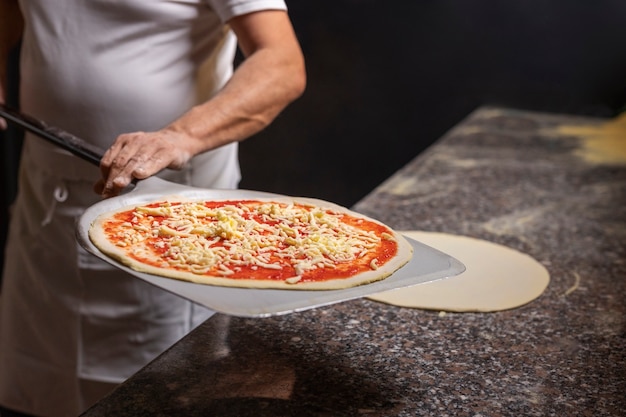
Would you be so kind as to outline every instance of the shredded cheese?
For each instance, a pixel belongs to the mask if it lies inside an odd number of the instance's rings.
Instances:
[[[305,272],[320,268],[335,268],[338,263],[352,261],[365,256],[376,247],[382,239],[393,239],[392,235],[384,233],[379,237],[372,231],[363,230],[342,222],[342,214],[312,206],[300,204],[281,204],[273,202],[229,203],[215,208],[209,207],[199,201],[179,203],[163,203],[157,206],[136,207],[130,222],[124,222],[118,234],[118,246],[130,246],[138,242],[146,241],[147,245],[140,245],[140,252],[150,248],[171,266],[198,274],[213,273],[225,276],[231,275],[242,266],[275,270],[290,267],[296,272],[294,277],[286,279],[287,283],[298,283]],[[370,261],[370,269],[378,269],[378,260],[374,259]]]

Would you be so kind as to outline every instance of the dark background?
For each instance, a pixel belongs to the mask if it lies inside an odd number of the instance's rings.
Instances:
[[[486,103],[536,110],[603,116],[612,116],[623,106],[626,94],[626,0],[526,0],[522,1],[464,0],[390,0],[292,1],[288,5],[308,62],[309,85],[304,97],[294,104],[266,131],[242,145],[243,188],[256,188],[290,194],[319,197],[350,206],[365,195],[477,107]]]
[[[244,178],[240,187],[301,196],[317,197],[350,206],[417,155],[474,109],[485,104],[561,113],[611,117],[623,110],[626,100],[626,0],[527,0],[521,1],[469,0],[287,0],[291,16],[307,60],[308,86],[305,95],[291,106],[266,130],[241,144],[241,161]],[[14,197],[19,134],[11,130],[0,137],[2,141],[2,217],[0,238],[6,233],[7,207]]]

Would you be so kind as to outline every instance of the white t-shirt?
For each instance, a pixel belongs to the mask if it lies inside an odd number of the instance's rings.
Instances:
[[[286,9],[284,0],[204,0],[160,1],[128,0],[112,2],[108,0],[20,0],[26,24],[21,56],[21,106],[24,111],[73,133],[106,149],[119,134],[138,130],[148,131],[160,129],[178,117],[193,105],[205,100],[223,86],[232,74],[232,65],[236,47],[236,38],[224,23],[234,16],[265,9]],[[193,162],[193,185],[208,187],[231,186],[239,181],[237,143],[199,156]]]

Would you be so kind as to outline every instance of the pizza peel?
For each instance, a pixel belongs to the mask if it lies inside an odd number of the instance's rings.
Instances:
[[[465,270],[465,266],[458,260],[438,250],[405,236],[413,248],[413,256],[409,262],[386,279],[355,287],[337,290],[287,290],[234,288],[199,284],[167,278],[136,271],[102,253],[90,240],[88,234],[91,224],[100,214],[120,208],[175,197],[206,200],[227,199],[283,198],[288,196],[252,190],[235,190],[205,189],[177,184],[154,176],[137,182],[118,196],[101,201],[87,208],[77,223],[76,235],[79,243],[85,250],[113,266],[149,283],[221,313],[243,317],[264,317],[301,311],[364,297],[386,291],[420,284],[458,275]],[[0,104],[0,116],[46,140],[97,166],[103,154],[103,150],[94,147],[76,136]],[[313,204],[329,207],[340,207],[335,204],[321,200],[297,197]]]

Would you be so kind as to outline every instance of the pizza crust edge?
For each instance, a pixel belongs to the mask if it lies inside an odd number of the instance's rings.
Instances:
[[[122,212],[147,203],[130,205],[98,215],[89,228],[88,235],[93,245],[103,254],[125,266],[142,273],[146,273],[160,277],[190,282],[198,284],[238,288],[296,290],[334,290],[345,289],[367,284],[385,279],[401,268],[411,260],[413,253],[413,247],[403,236],[391,228],[376,220],[338,205],[324,202],[320,204],[321,200],[302,198],[254,198],[255,201],[271,201],[283,203],[296,203],[313,204],[323,209],[329,209],[383,225],[391,231],[398,245],[398,250],[395,256],[379,268],[363,272],[349,278],[330,279],[325,281],[288,283],[284,280],[279,281],[244,279],[230,279],[226,277],[209,276],[196,274],[192,272],[173,270],[145,264],[135,260],[127,255],[123,248],[116,246],[106,238],[102,225],[106,220],[117,213]],[[177,198],[177,201],[184,201],[188,199]],[[210,201],[223,201],[221,199]]]

